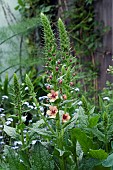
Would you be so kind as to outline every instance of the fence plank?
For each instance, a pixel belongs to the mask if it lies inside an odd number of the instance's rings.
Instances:
[[[113,18],[113,1],[111,0],[103,0],[99,1],[96,1],[95,4],[96,20],[100,22],[103,22],[104,26],[110,26],[111,28],[111,29],[108,33],[104,35],[102,44],[103,44],[102,48],[98,50],[100,50],[104,52],[102,53],[98,53],[96,57],[96,59],[99,63],[99,69],[100,71],[98,81],[98,88],[101,89],[106,86],[105,85],[107,80],[111,82],[113,82],[113,76],[109,75],[106,71],[109,65],[113,65],[112,57],[113,49]]]

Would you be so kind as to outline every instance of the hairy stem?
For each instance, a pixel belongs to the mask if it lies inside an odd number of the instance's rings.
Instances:
[[[21,109],[21,105],[19,103],[18,109],[19,119],[20,125],[22,125],[22,120],[21,116],[22,114]],[[25,142],[24,144],[24,139],[23,128],[21,127],[21,141],[24,148]]]

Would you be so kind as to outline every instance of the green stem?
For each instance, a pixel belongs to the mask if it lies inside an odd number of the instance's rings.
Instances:
[[[65,170],[65,167],[63,155],[62,158],[59,159],[60,165],[60,170]]]
[[[21,110],[21,105],[19,103],[18,109],[19,113],[19,117],[20,125],[22,125]],[[21,141],[24,148],[25,143],[24,142],[24,136],[22,126],[21,129]]]
[[[74,147],[72,151],[73,155],[74,162],[76,163],[76,170],[78,170],[78,166],[77,153],[77,140],[75,138],[73,142]],[[71,138],[71,140],[72,140],[72,139]]]
[[[64,133],[64,129],[61,129],[59,133],[58,134],[58,148],[61,150],[63,150],[63,141]],[[61,170],[65,170],[65,163],[64,156],[63,156],[59,158],[60,168]]]
[[[108,152],[108,146],[107,135],[107,131],[105,127],[105,147],[107,154]]]
[[[22,62],[22,50],[23,40],[23,36],[21,36],[20,46],[19,59],[19,64],[20,64],[19,68],[21,81],[22,81],[22,64],[21,66]]]
[[[57,82],[56,73],[55,66],[53,66],[52,70],[53,68],[53,75],[54,87],[55,92],[57,88],[57,85],[56,80]]]

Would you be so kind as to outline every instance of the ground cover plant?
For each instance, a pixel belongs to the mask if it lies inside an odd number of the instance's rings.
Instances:
[[[71,50],[70,41],[64,24],[60,18],[58,21],[58,33],[59,37],[57,40],[55,37],[48,19],[42,12],[41,15],[41,19],[43,27],[45,44],[45,67],[44,65],[45,73],[40,76],[44,76],[46,81],[43,87],[42,87],[45,92],[45,96],[39,96],[33,85],[33,84],[28,75],[25,76],[25,80],[21,84],[18,77],[15,73],[13,79],[13,83],[8,88],[8,79],[7,75],[3,86],[0,86],[1,96],[1,104],[0,113],[2,133],[0,140],[2,140],[0,154],[0,169],[3,170],[56,170],[84,170],[88,169],[92,170],[97,169],[113,169],[113,160],[112,162],[113,155],[112,151],[113,147],[113,127],[112,123],[113,117],[112,104],[108,96],[99,96],[99,107],[92,105],[84,96],[79,93],[80,89],[77,87],[75,71],[77,58],[71,54]],[[105,92],[101,95],[108,95]],[[10,107],[10,111],[6,109]],[[3,141],[3,139],[7,139],[7,141]]]

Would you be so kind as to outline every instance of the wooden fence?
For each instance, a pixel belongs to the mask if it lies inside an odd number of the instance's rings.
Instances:
[[[96,60],[98,61],[99,65],[99,69],[100,71],[98,81],[98,88],[101,89],[106,86],[105,85],[107,80],[111,82],[113,82],[113,76],[109,75],[106,71],[109,66],[109,65],[113,65],[112,57],[113,55],[113,0],[99,0],[95,2],[95,6],[96,20],[100,22],[103,22],[104,26],[108,26],[110,27],[110,31],[106,34],[104,35],[102,45],[103,43],[103,47],[100,49],[102,52],[101,54],[101,52],[96,55]]]

